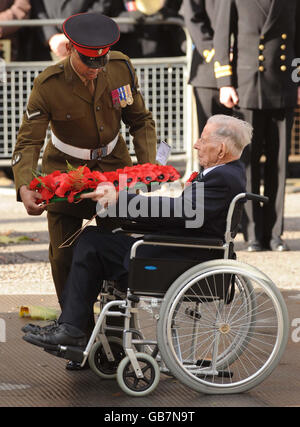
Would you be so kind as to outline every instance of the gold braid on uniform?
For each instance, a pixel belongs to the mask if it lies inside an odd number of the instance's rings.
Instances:
[[[228,64],[229,65],[225,65],[221,66],[221,65],[217,60],[214,64],[214,70],[215,76],[217,79],[222,77],[231,76],[232,74],[232,66]]]

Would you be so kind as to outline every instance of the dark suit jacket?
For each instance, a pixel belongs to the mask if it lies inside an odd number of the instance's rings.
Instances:
[[[189,83],[196,87],[201,87],[216,88],[217,84],[215,79],[213,66],[214,62],[214,57],[207,63],[205,59],[205,54],[213,49],[213,41],[216,13],[215,0],[183,0],[185,23],[194,44],[190,74],[190,78]]]
[[[134,218],[128,210],[125,216],[129,219],[151,225],[160,229],[162,233],[168,233],[180,235],[203,236],[219,238],[223,238],[225,232],[227,212],[231,201],[238,193],[245,192],[246,180],[244,168],[242,162],[237,160],[218,167],[209,172],[199,181],[195,181],[185,189],[178,198],[160,197],[161,196],[148,197],[121,192],[118,204],[118,211],[121,215],[121,205],[128,198],[128,207],[132,201],[136,206],[140,205],[145,207],[148,214],[147,218],[140,216]],[[189,215],[192,211],[203,212],[203,223],[197,228],[187,228],[187,221],[198,219]],[[171,208],[168,217],[162,213],[167,211],[166,206]],[[176,216],[180,211],[179,206],[183,206],[181,217]],[[203,189],[203,197],[198,197]],[[200,192],[196,190],[200,188]]]
[[[218,0],[218,14],[216,24],[217,30],[214,37],[214,45],[216,50],[215,59],[215,71],[219,87],[232,85],[237,88],[239,97],[239,106],[243,108],[256,109],[270,109],[291,108],[296,106],[297,96],[297,84],[292,79],[292,73],[295,68],[291,66],[294,58],[300,57],[300,0],[272,0],[269,11],[265,11],[260,0],[251,0],[251,6],[249,0]],[[228,54],[233,39],[230,34],[234,34],[234,62],[230,64]]]

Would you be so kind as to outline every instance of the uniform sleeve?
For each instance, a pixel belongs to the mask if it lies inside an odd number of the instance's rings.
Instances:
[[[218,11],[216,17],[216,29],[214,37],[215,56],[214,69],[216,79],[218,87],[229,86],[233,86],[234,84],[232,64],[230,60],[230,53],[232,34],[236,34],[237,22],[237,15],[234,0],[218,0],[216,6]]]
[[[130,61],[128,61],[128,66],[130,67],[133,84],[132,86],[133,103],[122,110],[122,119],[125,124],[129,126],[129,131],[133,138],[133,144],[135,149],[135,153],[137,157],[138,163],[156,163],[156,151],[157,139],[154,121],[151,112],[146,107],[142,94],[139,90],[138,81],[134,68]]]
[[[199,53],[207,62],[211,61],[213,57],[215,52],[213,48],[213,37],[214,33],[208,16],[205,9],[205,0],[183,0],[184,8],[184,13],[185,23],[188,30],[191,36],[193,43],[195,47]]]
[[[49,112],[49,108],[45,99],[40,83],[35,81],[23,119],[18,135],[16,144],[12,159],[12,167],[14,175],[16,190],[18,191],[21,185],[28,185],[33,176],[32,172],[36,171],[39,157],[41,149],[43,146],[50,117]]]

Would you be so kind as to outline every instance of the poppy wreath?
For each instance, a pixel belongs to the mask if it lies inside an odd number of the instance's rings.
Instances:
[[[139,186],[156,182],[160,183],[165,182],[172,182],[178,180],[181,176],[173,166],[152,164],[148,163],[124,168],[109,172],[91,171],[87,166],[80,166],[76,169],[67,162],[67,172],[55,171],[47,175],[39,174],[34,174],[35,178],[29,183],[29,188],[40,193],[42,197],[42,201],[47,204],[60,201],[66,201],[72,203],[79,199],[82,193],[94,191],[98,185],[104,182],[109,182],[113,184],[117,191],[132,188],[139,188]],[[121,175],[127,180],[121,179]]]

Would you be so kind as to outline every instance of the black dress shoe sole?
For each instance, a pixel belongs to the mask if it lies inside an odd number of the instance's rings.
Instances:
[[[53,345],[42,342],[39,340],[35,338],[34,334],[30,335],[27,335],[23,336],[23,339],[27,342],[29,343],[45,349],[53,351],[59,351],[60,349],[60,345],[57,344]]]

